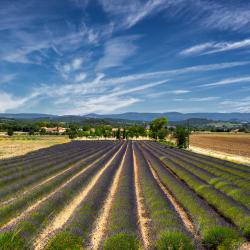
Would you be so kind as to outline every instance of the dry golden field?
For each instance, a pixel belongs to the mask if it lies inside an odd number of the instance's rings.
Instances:
[[[195,133],[190,136],[190,144],[191,148],[192,146],[201,148],[209,150],[221,152],[229,154],[237,155],[245,157],[250,157],[250,134],[236,133],[238,134],[224,133]]]
[[[31,136],[23,135],[10,137],[2,135],[0,135],[0,159],[13,157],[23,155],[29,152],[43,148],[49,147],[58,144],[69,142],[68,138],[64,136]]]

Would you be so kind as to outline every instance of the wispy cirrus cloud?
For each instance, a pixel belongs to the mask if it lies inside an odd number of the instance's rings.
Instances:
[[[172,77],[170,76],[189,74],[201,72],[205,72],[221,70],[231,68],[238,67],[250,64],[250,61],[236,61],[234,62],[228,62],[212,64],[208,64],[198,65],[187,67],[180,68],[169,70],[158,71],[141,73],[139,74],[133,74],[125,76],[122,76],[115,78],[108,79],[109,83],[122,83],[130,81],[134,81],[146,79],[150,79],[160,77]]]
[[[245,97],[240,100],[225,100],[220,102],[219,104],[226,110],[230,110],[230,112],[234,111],[235,112],[250,112],[250,96],[246,96],[248,97]]]
[[[135,87],[130,85],[131,86],[122,86],[118,87],[110,85],[106,87],[102,87],[101,80],[100,78],[88,83],[64,85],[61,91],[57,89],[57,85],[51,86],[44,86],[41,88],[36,90],[40,97],[44,97],[46,96],[52,99],[54,104],[56,104],[55,109],[59,112],[74,114],[83,114],[91,112],[107,113],[112,112],[120,108],[129,106],[135,103],[144,100],[137,97],[137,94],[147,89],[156,87],[166,83],[166,80],[162,81],[158,81],[139,85]]]
[[[86,79],[87,75],[88,74],[82,72],[80,73],[75,76],[75,80],[76,82],[80,82]]]
[[[206,102],[215,101],[221,98],[217,96],[206,96],[204,97],[200,97],[184,98],[186,99],[182,98],[176,98],[172,99],[175,101],[181,101],[196,102]]]
[[[203,0],[199,1],[193,1],[196,6],[198,11],[202,12],[204,15],[201,21],[201,25],[210,28],[225,30],[241,31],[243,29],[249,28],[250,24],[250,6],[249,2],[229,2],[229,0],[227,4],[216,2],[214,2]]]
[[[7,93],[3,91],[0,91],[0,112],[5,112],[9,110],[13,110],[14,109],[19,108],[26,104],[34,98],[37,97],[38,93],[37,94],[35,90],[34,93],[33,93],[24,97],[17,97],[11,94]]]
[[[146,96],[150,97],[154,97],[152,98],[158,97],[169,94],[170,95],[179,95],[186,94],[191,92],[190,90],[176,89],[177,90],[160,91],[162,92],[151,93]]]
[[[170,4],[173,4],[173,1],[167,0],[150,0],[146,1],[134,0],[99,0],[99,1],[102,5],[105,12],[106,12],[112,17],[117,19],[117,25],[123,28],[128,29],[132,27],[138,23],[138,22],[147,17],[150,16],[154,15],[160,12],[169,7]],[[178,2],[182,2],[184,1],[178,0],[179,1],[176,0],[176,4]]]
[[[7,75],[2,75],[0,79],[0,84],[2,84],[10,82],[16,78],[16,74],[5,74]]]
[[[183,50],[178,54],[187,56],[190,55],[202,55],[211,54],[228,51],[245,48],[249,48],[250,46],[250,38],[239,41],[233,42],[209,42],[196,45],[193,46],[189,48]]]
[[[78,57],[76,57],[69,62],[64,64],[56,64],[55,67],[57,70],[61,75],[64,79],[68,79],[69,78],[69,74],[78,70],[80,70],[83,63],[83,59]],[[80,80],[78,79],[83,77],[83,75],[78,75],[76,79],[78,81]]]
[[[99,71],[110,68],[115,67],[122,66],[124,61],[135,54],[137,50],[137,46],[133,43],[140,37],[136,35],[132,36],[129,36],[119,37],[108,40],[104,46],[104,54],[97,64],[96,69]]]
[[[189,18],[185,21],[188,23],[198,23],[202,28],[222,30],[242,31],[250,27],[250,4],[246,2],[238,4],[233,2],[221,3],[217,1],[203,0],[192,0],[188,1],[184,0],[144,0],[146,1],[138,0],[99,0],[105,12],[112,18],[112,22],[115,22],[118,27],[124,29],[128,29],[134,26],[144,19],[151,17],[160,13],[164,13],[171,19],[182,17],[182,18]]]
[[[210,96],[206,97],[196,97],[188,99],[189,101],[200,102],[208,101],[212,101],[220,99],[220,97],[216,96]]]
[[[250,84],[250,76],[244,76],[246,77],[230,78],[229,78],[218,81],[206,84],[200,85],[200,87],[215,87],[220,86],[233,84],[238,83],[247,83],[249,82]]]

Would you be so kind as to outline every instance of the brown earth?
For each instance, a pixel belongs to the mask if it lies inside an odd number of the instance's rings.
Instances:
[[[196,147],[206,149],[213,151],[217,151],[229,154],[247,157],[250,157],[250,134],[240,134],[220,133],[195,133],[190,135],[190,146],[192,147]]]

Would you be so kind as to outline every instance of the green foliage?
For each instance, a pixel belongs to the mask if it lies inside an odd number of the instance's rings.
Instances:
[[[29,135],[35,135],[35,132],[32,128],[29,132]]]
[[[151,133],[150,133],[152,138],[156,139],[161,138],[159,139],[164,139],[166,135],[166,131],[167,132],[164,128],[164,127],[167,123],[168,122],[166,118],[164,117],[160,117],[162,118],[157,118],[152,121],[151,121],[150,125],[150,129]]]
[[[185,128],[181,127],[177,127],[175,131],[174,135],[177,140],[177,146],[180,148],[187,148],[188,146],[189,130],[188,132]]]
[[[44,249],[49,250],[82,250],[83,248],[82,240],[81,237],[78,237],[70,234],[66,232],[60,232],[62,233],[58,233],[55,237],[50,240],[46,248]]]
[[[120,139],[121,137],[121,131],[119,127],[118,130],[116,132],[116,139]]]
[[[127,234],[123,233],[119,233],[117,234],[112,236],[108,238],[104,241],[103,250],[118,250],[116,249],[123,250],[136,250],[140,249],[139,246],[139,242],[134,236]]]
[[[171,142],[172,141],[163,140],[159,140],[159,143],[163,145],[166,145],[172,147],[176,147],[175,143]]]
[[[74,139],[78,137],[78,134],[76,130],[70,130],[68,133],[70,139]]]
[[[130,126],[132,127],[128,127],[126,131],[126,138],[131,138],[135,137],[138,138],[140,136],[146,136],[146,131],[144,127],[140,126]]]
[[[245,227],[243,231],[244,234],[247,239],[250,240],[250,217],[249,220],[249,224],[246,226]]]
[[[9,128],[7,132],[8,136],[13,136],[14,134],[14,133],[13,129]]]
[[[164,232],[159,238],[155,243],[155,248],[158,250],[190,250],[194,249],[192,245],[192,243],[188,237],[182,233],[178,232]]]
[[[18,231],[13,231],[9,232],[4,232],[0,234],[0,250],[18,250],[23,249],[23,250],[27,249],[25,246],[23,239],[20,236]]]
[[[238,244],[239,246],[240,239],[239,237],[233,229],[225,227],[218,226],[216,227],[208,228],[204,234],[204,241],[205,245],[208,249],[212,249],[229,250],[237,249]]]
[[[40,131],[40,135],[46,135],[46,131],[43,127]]]
[[[168,133],[167,129],[163,128],[159,130],[157,134],[158,135],[158,139],[162,139],[161,140],[165,139],[165,137],[166,137]]]

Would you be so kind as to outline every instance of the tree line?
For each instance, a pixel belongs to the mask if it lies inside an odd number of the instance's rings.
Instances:
[[[80,137],[90,137],[115,138],[121,140],[137,138],[142,137],[149,137],[155,140],[165,141],[167,137],[171,136],[175,138],[177,147],[184,148],[188,147],[189,130],[185,128],[180,126],[174,127],[168,126],[168,121],[165,117],[161,117],[155,119],[146,125],[124,125],[115,127],[110,125],[97,125],[93,126],[89,125],[83,125],[75,123],[67,124],[55,122],[42,121],[36,122],[29,122],[7,121],[9,120],[0,121],[0,131],[5,131],[11,137],[16,131],[20,131],[28,133],[29,135],[33,135],[38,134],[42,135],[53,134],[46,131],[44,127],[50,128],[57,127],[62,127],[67,128],[65,132],[60,134],[67,135],[68,135],[70,139],[74,139]],[[59,134],[54,132],[53,135]]]

